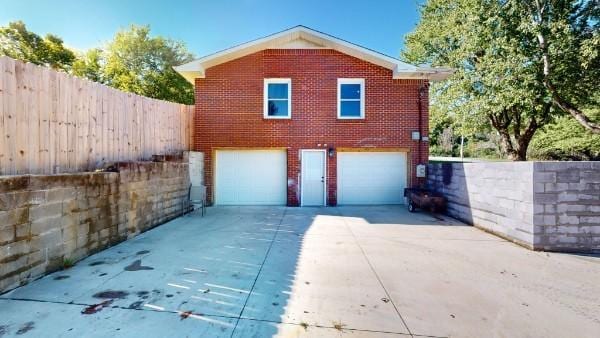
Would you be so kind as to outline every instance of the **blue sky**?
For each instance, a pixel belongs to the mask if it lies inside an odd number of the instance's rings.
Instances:
[[[5,26],[9,21],[22,20],[33,31],[39,34],[53,33],[63,38],[68,46],[82,50],[101,45],[112,37],[116,31],[131,24],[150,24],[153,33],[185,42],[189,50],[198,57],[300,24],[307,26],[398,58],[403,42],[403,36],[414,28],[418,18],[417,4],[424,0],[213,0],[180,1],[134,0],[55,0],[51,1],[17,0],[0,0],[0,25]]]

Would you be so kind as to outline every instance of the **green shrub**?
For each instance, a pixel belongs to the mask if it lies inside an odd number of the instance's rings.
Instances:
[[[533,160],[600,160],[600,135],[594,134],[585,129],[576,121],[570,116],[564,116],[559,118],[553,123],[546,126],[541,130],[536,133],[530,145],[528,153],[528,159]],[[600,109],[593,114],[589,115],[596,120],[600,120]]]

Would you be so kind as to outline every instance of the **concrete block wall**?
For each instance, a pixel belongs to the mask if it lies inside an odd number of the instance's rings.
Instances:
[[[116,172],[102,172],[50,175],[0,176],[0,292],[11,289],[52,271],[62,268],[65,259],[76,261],[103,249],[132,237],[143,231],[181,215],[186,205],[189,182],[188,164],[179,162],[124,162],[115,164]]]
[[[428,169],[428,186],[444,194],[448,199],[448,214],[466,222],[536,250],[561,251],[593,251],[600,250],[600,162],[485,162],[483,163],[430,163]]]
[[[187,156],[189,163],[190,178],[191,184],[195,186],[199,186],[204,185],[204,155],[202,152],[189,151],[185,152],[186,157]]]
[[[448,214],[467,223],[472,224],[491,232],[508,237],[524,245],[533,242],[534,235],[532,190],[533,180],[533,164],[529,162],[519,162],[513,163],[503,162],[496,163],[430,163],[428,169],[428,185],[448,197]]]
[[[536,236],[534,246],[538,249],[568,251],[585,251],[591,249],[600,250],[600,162],[535,162],[534,167],[534,219],[536,227]]]

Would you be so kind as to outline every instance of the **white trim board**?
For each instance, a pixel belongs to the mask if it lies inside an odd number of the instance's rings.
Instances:
[[[361,78],[338,78],[337,83],[337,119],[365,119],[365,80]],[[360,85],[360,98],[358,99],[360,103],[360,116],[341,116],[341,104],[342,100],[341,95],[341,86],[344,84],[356,84]],[[357,101],[352,99],[343,99],[346,101]]]
[[[305,206],[304,201],[303,187],[304,183],[304,171],[303,173],[304,165],[304,154],[307,152],[322,152],[324,161],[323,166],[323,199],[322,206],[327,206],[327,159],[328,155],[326,149],[301,149],[301,161],[300,166],[301,170],[300,175],[301,180],[300,183],[300,206]]]
[[[292,82],[291,78],[264,78],[263,95],[263,118],[268,119],[291,119],[292,113]],[[272,116],[268,115],[268,100],[269,102],[268,93],[268,84],[287,84],[288,86],[287,90],[288,114],[285,116]],[[278,99],[270,99],[273,100],[278,100]],[[279,99],[282,100],[286,99]]]
[[[451,75],[453,71],[449,68],[436,68],[411,65],[400,60],[375,51],[301,25],[271,35],[238,45],[200,58],[182,65],[174,67],[176,71],[193,84],[195,78],[204,78],[206,69],[265,49],[294,48],[304,48],[313,49],[318,48],[333,49],[345,54],[364,60],[388,69],[393,70],[393,79],[427,79],[433,81],[440,81]]]

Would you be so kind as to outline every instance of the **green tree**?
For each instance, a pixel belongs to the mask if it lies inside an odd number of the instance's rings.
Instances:
[[[591,104],[596,106],[600,103],[595,99],[600,83],[600,0],[538,0],[520,1],[514,0],[508,2],[507,9],[524,13],[525,19],[520,28],[535,36],[543,67],[542,76],[542,82],[547,90],[553,104],[559,109],[572,115],[574,119],[584,127],[594,133],[600,134],[600,123],[594,122],[583,112],[582,108]]]
[[[590,94],[598,85],[598,78],[593,76],[597,71],[598,56],[588,46],[594,45],[593,20],[584,19],[594,15],[588,5],[580,5],[580,1],[545,1],[546,5],[553,8],[555,13],[545,21],[549,26],[562,28],[546,34],[552,37],[552,48],[541,48],[538,40],[539,24],[534,21],[531,8],[516,0],[430,0],[421,8],[421,20],[414,32],[407,36],[404,58],[412,63],[428,63],[453,67],[457,71],[446,82],[432,86],[433,96],[432,104],[454,116],[455,129],[463,136],[493,130],[498,133],[504,154],[512,160],[525,160],[528,146],[537,130],[552,121],[554,115],[564,114],[565,107],[558,104],[555,95],[549,87],[547,79],[551,78],[555,90],[573,106],[577,104],[592,104]],[[544,53],[549,53],[553,63],[553,76],[571,71],[573,75],[556,80],[547,74],[544,59]],[[577,75],[587,83],[576,83]]]
[[[118,32],[112,41],[108,43],[102,54],[101,60],[92,55],[88,57],[87,65],[92,67],[82,67],[93,72],[97,65],[101,65],[101,77],[106,84],[127,91],[150,97],[187,104],[192,104],[194,100],[193,86],[173,70],[173,66],[188,62],[193,59],[193,55],[188,52],[183,43],[161,37],[151,37],[149,26],[136,26],[132,25],[129,29]]]
[[[72,69],[72,73],[78,76],[87,78],[95,82],[104,83],[103,73],[103,51],[98,48],[88,50],[87,52],[78,55],[77,59],[73,64]]]
[[[57,70],[63,70],[68,71],[76,58],[75,53],[63,45],[63,40],[56,36],[51,34],[42,37],[34,33],[29,31],[24,23],[20,21],[16,21],[8,23],[8,26],[0,27],[0,55],[8,56],[12,58],[50,67]]]

